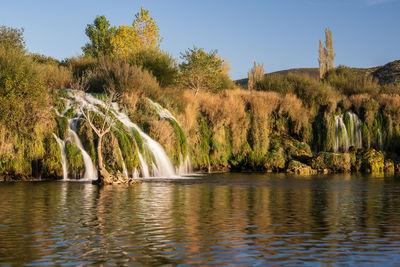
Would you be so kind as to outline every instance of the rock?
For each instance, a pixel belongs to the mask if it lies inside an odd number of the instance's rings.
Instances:
[[[324,152],[320,152],[316,157],[311,160],[311,167],[314,169],[318,170],[318,172],[325,173],[329,170],[329,172],[338,173],[346,172],[350,172],[351,170],[351,158],[349,153],[338,153]]]
[[[400,83],[400,60],[396,60],[396,61],[391,62],[379,68],[375,71],[373,72],[373,76],[377,79],[378,79],[379,83],[383,85],[384,84],[396,83],[396,84]]]
[[[269,152],[265,162],[264,167],[267,171],[277,171],[284,170],[286,163],[285,154],[283,148],[280,148],[276,149],[275,151],[275,149]]]
[[[368,150],[362,154],[362,163],[361,165],[362,171],[370,173],[383,173],[385,169],[385,161],[383,153],[374,149],[370,149]],[[388,166],[389,167],[390,163]]]
[[[310,146],[307,144],[294,139],[287,139],[284,141],[285,151],[286,149],[286,154],[289,159],[303,160],[307,160],[311,158],[312,158],[313,155]]]
[[[295,160],[291,160],[293,161],[290,161],[287,169],[287,173],[295,174],[300,175],[305,175],[303,176],[311,175],[316,173],[316,170],[314,170],[309,166],[305,164]]]

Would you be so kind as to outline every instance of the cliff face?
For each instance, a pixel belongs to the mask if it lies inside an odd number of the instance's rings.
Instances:
[[[379,68],[375,71],[374,70],[373,75],[379,82],[381,85],[393,83],[399,84],[400,82],[400,60],[396,60],[396,61],[391,62]]]

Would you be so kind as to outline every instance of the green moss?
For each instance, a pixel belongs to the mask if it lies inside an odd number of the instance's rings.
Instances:
[[[287,172],[290,173],[305,176],[311,175],[317,172],[314,170],[309,166],[305,164],[295,160],[291,160],[288,165]]]
[[[61,154],[60,147],[56,141],[54,137],[49,137],[45,139],[45,147],[46,153],[43,160],[43,174],[47,177],[53,177],[60,178],[63,176]]]
[[[83,158],[81,152],[77,146],[76,145],[69,142],[66,142],[65,148],[66,152],[66,155],[70,173],[72,174],[70,175],[76,177],[74,178],[79,178],[83,176],[85,169]]]
[[[118,128],[113,130],[113,135],[117,138],[121,153],[125,161],[125,164],[128,171],[128,173],[132,173],[135,169],[137,169],[139,165],[138,148],[136,144],[130,135],[122,128]]]
[[[322,152],[312,159],[311,163],[311,167],[314,169],[318,170],[320,172],[324,172],[328,171],[336,173],[346,172],[350,172],[351,170],[351,157],[349,153],[338,153]]]

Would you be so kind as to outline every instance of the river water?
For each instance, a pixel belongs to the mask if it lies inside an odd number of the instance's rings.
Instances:
[[[175,181],[152,181],[129,187],[110,186],[101,188],[89,183],[69,182],[28,182],[0,184],[0,265],[25,265],[34,266],[57,265],[95,265],[99,264],[139,266],[148,265],[213,265],[308,266],[345,265],[373,266],[378,265],[393,266],[400,265],[400,179],[379,177],[330,176],[303,178],[283,175],[235,174],[225,174]]]

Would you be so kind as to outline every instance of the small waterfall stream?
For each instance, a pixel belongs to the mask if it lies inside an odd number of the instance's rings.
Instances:
[[[91,158],[84,148],[80,139],[77,133],[76,132],[76,121],[77,120],[73,119],[68,121],[69,123],[69,128],[68,130],[75,144],[79,149],[81,152],[83,159],[85,167],[84,181],[85,180],[97,180],[98,175],[96,167],[95,167]]]
[[[362,148],[362,138],[361,125],[361,121],[355,113],[350,111],[345,114],[335,116],[335,140],[333,148],[334,152],[347,152],[351,146],[357,149]],[[347,116],[348,123],[347,127],[343,116]]]

